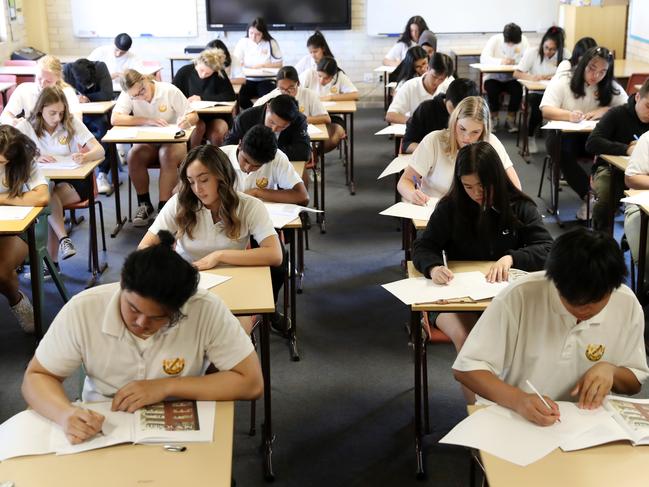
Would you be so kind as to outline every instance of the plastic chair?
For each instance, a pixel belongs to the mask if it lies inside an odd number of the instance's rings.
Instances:
[[[36,66],[37,62],[32,60],[5,60],[3,63],[4,66]],[[16,83],[19,84],[25,82],[30,82],[34,81],[34,76],[16,76]]]
[[[637,85],[642,85],[649,76],[649,74],[633,73],[629,78],[627,83],[626,92],[630,96],[638,91],[635,87]]]

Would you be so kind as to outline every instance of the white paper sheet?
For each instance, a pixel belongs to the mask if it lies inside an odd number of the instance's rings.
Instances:
[[[64,170],[75,169],[81,166],[70,157],[72,156],[52,156],[55,158],[55,162],[49,163],[38,163],[39,168],[44,169],[55,169]]]
[[[553,129],[554,130],[577,131],[592,131],[597,124],[598,121],[594,120],[585,120],[580,122],[556,121],[551,121],[540,128],[547,130]]]
[[[625,203],[638,205],[645,206],[649,205],[649,190],[645,191],[642,191],[632,196],[626,197],[621,199],[620,201]]]
[[[190,104],[190,110],[199,110],[213,107],[218,106],[234,106],[235,102],[227,102],[211,101],[202,100],[198,101],[192,101]]]
[[[285,203],[272,203],[264,202],[273,223],[274,228],[280,229],[298,217],[299,214],[304,211],[319,213],[322,211],[315,209],[297,205]]]
[[[404,170],[410,163],[412,159],[412,154],[404,154],[400,155],[391,161],[388,165],[378,177],[377,179],[380,179],[389,175],[399,173]]]
[[[243,72],[246,77],[262,77],[275,76],[277,73],[279,68],[243,68]]]
[[[375,133],[375,135],[394,135],[403,137],[405,135],[406,125],[404,124],[392,124]]]
[[[27,410],[19,413],[9,419],[0,425],[0,461],[20,456],[44,454],[51,452],[49,441],[49,433],[53,426],[53,423],[32,410]]]
[[[179,132],[184,130],[179,127],[179,126],[175,124],[171,124],[164,127],[152,126],[148,126],[144,127],[142,126],[138,127],[138,132],[158,133],[172,136]]]
[[[430,198],[426,206],[422,206],[404,202],[399,202],[380,212],[380,215],[419,220],[429,220],[439,200],[438,198]]]
[[[320,135],[322,132],[318,127],[312,124],[308,124],[308,132],[309,136],[318,135]]]
[[[200,272],[200,279],[198,287],[202,289],[208,290],[231,279],[231,276],[224,276],[207,272]]]
[[[32,206],[8,206],[0,205],[0,220],[23,220],[31,212],[34,207]]]
[[[114,127],[108,132],[117,137],[127,139],[135,139],[138,135],[138,127]]]

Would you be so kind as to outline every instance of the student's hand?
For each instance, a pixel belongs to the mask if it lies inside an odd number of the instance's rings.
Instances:
[[[122,72],[113,72],[115,73],[111,73],[111,79],[116,79],[122,76]]]
[[[584,113],[578,110],[576,110],[570,112],[569,121],[572,122],[576,122],[574,123],[581,122],[584,118]]]
[[[161,119],[148,119],[147,125],[151,125],[161,127],[165,127],[169,125],[167,121],[163,119],[159,118]]]
[[[72,406],[70,412],[63,420],[62,427],[68,441],[72,444],[79,444],[91,438],[100,432],[105,418],[100,414],[90,410],[81,408],[76,406]]]
[[[245,189],[244,193],[257,198],[261,199],[260,192],[259,188],[251,188],[246,190]]]
[[[79,153],[75,153],[71,154],[71,157],[74,162],[81,164],[87,162],[86,159],[87,159],[86,154],[77,152]]]
[[[637,141],[638,140],[634,140],[629,143],[629,144],[626,151],[627,155],[631,156],[635,147],[636,147]]]
[[[560,413],[558,405],[551,399],[547,396],[543,396],[547,403],[550,405],[551,409],[546,406],[536,394],[526,393],[521,391],[522,394],[515,407],[515,411],[529,421],[541,426],[550,426],[560,419]]]
[[[600,362],[588,369],[571,392],[572,396],[579,396],[578,407],[584,409],[595,409],[601,405],[605,396],[611,391],[614,381],[614,377],[616,366],[607,362]]]
[[[37,162],[44,163],[52,163],[56,162],[56,158],[54,156],[48,155],[40,155],[38,159],[37,158]]]
[[[430,198],[430,197],[418,189],[415,189],[412,193],[411,203],[416,205],[425,206]]]
[[[504,58],[501,63],[504,65],[515,65],[516,63],[516,61],[514,59],[510,58]]]
[[[220,251],[215,251],[200,259],[194,262],[193,265],[200,271],[211,269],[215,267],[219,264],[220,260]]]
[[[439,284],[448,284],[452,280],[454,276],[451,270],[444,266],[436,266],[431,269],[430,274],[431,279],[434,283]]]
[[[89,103],[90,101],[90,100],[87,96],[83,95],[78,95],[78,99],[80,103]]]
[[[508,270],[512,267],[513,263],[513,259],[511,255],[505,255],[493,264],[486,275],[486,280],[491,283],[496,282],[508,281]]]
[[[113,399],[111,407],[111,411],[123,411],[131,413],[145,406],[163,401],[168,395],[166,385],[167,383],[165,379],[157,379],[155,380],[144,380],[132,381],[117,391]]]
[[[178,119],[176,123],[180,129],[187,129],[191,127],[191,125],[188,120],[186,116],[185,116],[178,118]]]
[[[320,100],[323,101],[331,101],[333,98],[331,94],[327,95],[324,95],[320,97]]]
[[[606,111],[607,110],[598,109],[586,113],[585,115],[584,113],[584,119],[587,120],[597,120],[601,118]]]
[[[188,100],[190,103],[194,101],[201,101],[201,97],[198,95],[193,95],[189,97]]]

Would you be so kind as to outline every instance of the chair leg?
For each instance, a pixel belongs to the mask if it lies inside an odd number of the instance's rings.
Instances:
[[[104,224],[103,210],[103,206],[101,202],[97,200],[96,203],[98,204],[99,208],[100,221],[102,238],[102,248],[104,252],[107,250],[106,245],[105,231]]]
[[[544,157],[542,169],[537,197],[541,197],[541,195],[546,169],[549,162],[549,156],[545,156],[547,157]]]
[[[250,417],[249,436],[255,436],[256,432],[256,400],[250,400]],[[254,348],[257,349],[256,339],[255,334],[255,330],[254,327],[250,337]]]
[[[132,185],[130,175],[128,178],[128,221],[132,223]]]

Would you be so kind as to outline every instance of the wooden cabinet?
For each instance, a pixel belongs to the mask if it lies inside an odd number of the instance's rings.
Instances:
[[[566,32],[566,48],[572,50],[576,42],[583,37],[592,37],[597,41],[598,45],[606,47],[615,52],[616,59],[624,59],[626,55],[628,4],[621,5],[589,6],[560,5],[559,20],[559,25],[563,27]]]

